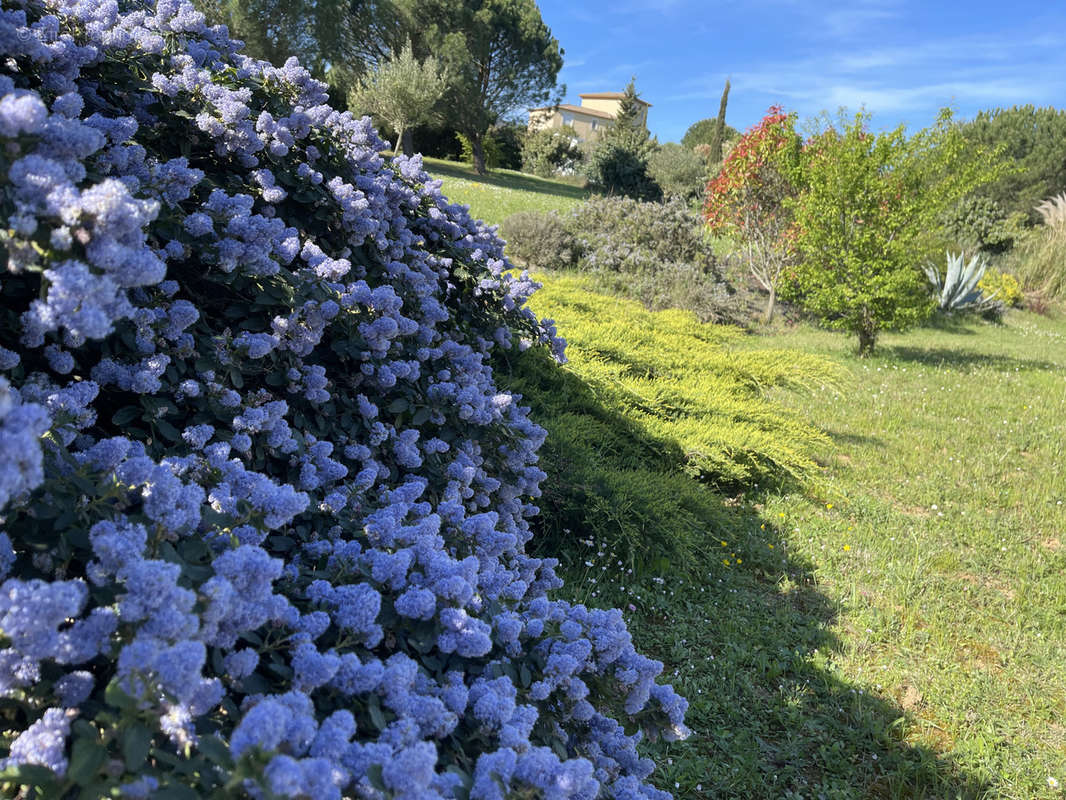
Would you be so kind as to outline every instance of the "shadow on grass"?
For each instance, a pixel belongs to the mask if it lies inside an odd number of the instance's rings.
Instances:
[[[568,371],[551,367],[534,352],[500,368],[499,383],[523,394],[535,420],[549,431],[541,462],[547,474],[531,551],[560,558],[566,585],[561,594],[576,602],[624,608],[638,649],[665,662],[664,676],[691,702],[687,720],[694,733],[686,742],[646,746],[657,765],[654,781],[678,798],[884,797],[978,798],[988,787],[931,749],[906,742],[916,723],[894,699],[871,696],[833,669],[833,658],[843,647],[832,631],[840,608],[817,584],[811,564],[789,552],[783,532],[759,512],[764,495],[747,493],[729,499],[682,473],[683,453],[652,439],[598,400],[591,388]]]
[[[438,176],[442,175],[521,191],[560,196],[583,201],[589,197],[589,191],[579,186],[540,178],[516,172],[491,170],[485,175],[478,175],[471,166],[437,160],[426,161],[426,169],[431,175]]]
[[[977,331],[974,326],[978,323],[974,316],[946,314],[937,312],[923,322],[923,327],[954,334],[971,336],[976,335]]]
[[[1032,370],[1048,370],[1059,369],[1060,365],[1043,360],[1021,359],[999,354],[991,354],[961,349],[928,347],[891,346],[884,349],[895,360],[915,363],[934,368],[945,368],[959,370],[970,370],[983,367],[999,371]]]
[[[831,429],[826,428],[824,431],[833,441],[855,445],[868,446],[883,449],[885,445],[882,439],[876,437],[857,434],[844,433]]]

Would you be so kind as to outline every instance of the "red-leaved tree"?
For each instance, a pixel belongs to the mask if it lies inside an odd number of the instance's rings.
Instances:
[[[795,232],[791,212],[785,201],[797,194],[801,147],[801,141],[795,130],[796,114],[784,114],[781,106],[772,106],[762,120],[743,135],[724,162],[718,175],[708,183],[704,217],[710,230],[733,237],[742,246],[746,262],[754,278],[769,295],[763,322],[769,323],[773,317],[780,277],[796,259]]]

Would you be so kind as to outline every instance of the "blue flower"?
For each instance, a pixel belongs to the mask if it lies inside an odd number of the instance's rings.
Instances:
[[[23,764],[39,765],[51,770],[59,776],[65,775],[68,764],[66,753],[66,741],[72,720],[72,714],[62,709],[50,708],[45,711],[42,717],[31,725],[17,737],[10,747],[9,756],[3,761],[4,767]]]

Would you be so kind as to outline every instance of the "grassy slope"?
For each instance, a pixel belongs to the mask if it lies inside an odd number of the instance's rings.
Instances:
[[[425,158],[425,166],[430,173],[444,181],[444,193],[454,202],[468,205],[473,216],[492,224],[498,224],[515,212],[529,210],[548,211],[552,210],[567,211],[588,197],[588,191],[569,182],[544,179],[518,172],[492,169],[487,176],[478,176],[471,166],[432,158]]]
[[[825,455],[829,480],[826,504],[793,494],[768,499],[766,512],[780,516],[794,552],[811,562],[813,579],[840,607],[831,631],[843,645],[830,659],[835,671],[908,711],[907,737],[950,757],[995,797],[1047,797],[1049,776],[1066,781],[1066,639],[1066,479],[1066,324],[1019,314],[1002,327],[974,323],[951,330],[927,329],[885,339],[880,355],[866,364],[849,356],[849,344],[821,332],[801,331],[785,337],[785,343],[836,358],[853,370],[856,388],[840,400],[781,398],[833,436],[834,448]]]
[[[770,492],[755,487],[729,500],[698,493],[694,519],[705,526],[705,548],[666,579],[635,580],[611,550],[575,531],[568,591],[588,602],[622,604],[640,647],[657,655],[692,704],[688,720],[696,734],[685,743],[655,746],[660,784],[680,797],[1063,797],[1047,780],[1066,782],[1066,551],[1066,477],[1066,323],[1017,314],[1002,327],[975,324],[885,337],[874,359],[856,360],[849,340],[803,327],[751,345],[795,348],[832,357],[853,374],[848,390],[777,398],[830,434],[821,492]],[[634,433],[630,421],[602,410],[621,436]],[[445,190],[463,202],[473,202],[446,179]],[[574,202],[561,191],[552,202]],[[541,192],[530,203],[548,202]]]

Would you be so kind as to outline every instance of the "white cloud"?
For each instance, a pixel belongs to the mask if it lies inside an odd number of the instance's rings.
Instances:
[[[849,48],[812,50],[790,60],[762,64],[756,69],[732,73],[733,97],[744,95],[764,98],[767,104],[780,101],[804,114],[845,106],[855,110],[864,105],[874,113],[895,114],[957,104],[980,106],[1059,102],[1066,90],[1066,70],[1063,65],[1064,37],[1050,33],[1015,37],[1003,32],[995,36],[975,35],[927,39],[860,50]],[[714,100],[721,92],[722,75],[713,73],[682,82],[668,101]]]

